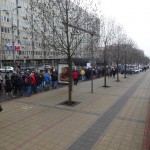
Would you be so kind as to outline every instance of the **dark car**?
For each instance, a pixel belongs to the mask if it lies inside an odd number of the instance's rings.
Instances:
[[[126,72],[126,74],[132,74],[132,69],[130,68],[126,68],[126,71],[125,69],[125,68],[122,68],[120,71],[121,74],[124,74]]]
[[[27,70],[32,72],[33,70],[34,72],[35,68],[34,66],[23,66],[19,68],[23,71],[27,71]]]

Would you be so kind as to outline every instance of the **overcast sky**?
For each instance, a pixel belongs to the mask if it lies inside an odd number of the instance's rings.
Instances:
[[[101,10],[105,17],[110,17],[115,19],[117,23],[118,23],[123,26],[128,36],[137,44],[139,49],[144,50],[145,55],[150,56],[150,0],[101,0]]]

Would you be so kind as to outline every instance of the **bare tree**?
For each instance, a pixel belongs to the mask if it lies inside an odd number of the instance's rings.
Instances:
[[[120,81],[119,78],[119,62],[121,61],[121,57],[122,51],[123,50],[122,47],[125,43],[126,41],[126,35],[123,29],[124,28],[119,25],[117,25],[115,29],[115,39],[113,47],[114,47],[112,53],[113,53],[112,55],[116,62],[117,66],[117,80],[115,81],[119,82]]]
[[[124,74],[124,78],[128,77],[126,76],[127,74],[127,66],[129,54],[130,49],[132,49],[133,42],[132,41],[130,38],[126,37],[124,40],[124,44],[122,44],[122,53],[121,58],[124,62],[123,61],[124,67],[124,72],[123,70]]]
[[[110,55],[109,51],[111,48],[111,47],[113,44],[115,37],[115,24],[114,20],[105,20],[104,18],[103,23],[103,25],[101,31],[101,40],[100,38],[101,42],[100,40],[101,44],[101,47],[103,47],[103,55],[102,53],[103,57],[104,71],[104,86],[102,87],[108,87],[106,83],[106,69],[108,68],[106,68],[108,60],[109,60]]]
[[[130,49],[128,51],[128,63],[132,65],[136,63],[136,56],[135,58],[136,54],[137,46],[133,40],[130,40]]]
[[[72,57],[78,52],[80,57],[85,53],[81,53],[79,45],[83,44],[85,44],[81,42],[84,40],[88,41],[90,37],[89,33],[85,32],[87,31],[91,31],[95,33],[98,33],[99,27],[99,20],[95,13],[94,14],[92,9],[92,13],[87,12],[91,6],[92,2],[87,5],[86,5],[80,0],[72,2],[71,0],[33,0],[35,1],[30,1],[30,7],[32,4],[32,8],[34,8],[32,12],[34,20],[34,28],[38,29],[39,34],[42,34],[46,43],[46,46],[48,46],[48,49],[57,52],[58,56],[61,58],[66,58],[68,63],[69,69],[69,75],[68,96],[68,100],[69,104],[71,104],[72,98],[72,93],[71,95],[72,89]],[[44,28],[42,27],[45,26]]]

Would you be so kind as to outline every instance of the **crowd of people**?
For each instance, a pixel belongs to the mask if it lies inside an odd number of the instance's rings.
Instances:
[[[7,73],[4,78],[3,78],[1,74],[0,75],[0,93],[4,92],[5,94],[5,99],[8,99],[10,95],[12,99],[13,98],[17,96],[15,95],[26,96],[31,96],[34,92],[35,94],[38,92],[49,90],[50,88],[52,89],[56,89],[58,86],[59,80],[62,81],[69,81],[68,74],[68,69],[66,66],[67,70],[63,68],[61,73],[59,75],[57,70],[53,68],[46,70],[44,73],[39,71],[31,71],[33,72],[27,71],[21,71],[21,70],[16,73],[11,74]],[[87,68],[81,67],[83,68],[74,68],[72,72],[72,77],[74,85],[77,85],[79,80],[83,81],[92,79],[91,78],[92,75],[93,79],[103,77],[105,73],[105,72],[104,68],[94,68],[91,72],[91,68]],[[109,77],[114,77],[114,79],[117,72],[117,68],[113,67],[107,67],[106,70],[106,75],[109,79]],[[0,111],[2,111],[2,108],[0,104]],[[145,71],[147,70],[144,67]]]
[[[30,96],[34,93],[41,92],[39,91],[47,90],[51,87],[55,89],[56,87],[57,89],[58,74],[56,70],[55,69],[51,70],[46,70],[46,72],[44,73],[39,72],[41,71],[31,71],[33,72],[27,71],[19,71],[21,72],[11,74],[11,75],[8,73],[5,75],[4,80],[0,74],[0,91],[4,91],[5,93],[5,98],[8,99],[8,97],[10,94],[13,99],[18,94],[21,96]]]
[[[92,75],[93,77],[93,79],[103,77],[105,75],[105,71],[104,68],[93,68],[91,72],[91,68],[80,68],[82,69],[74,70],[73,72],[73,76],[77,76],[76,74],[78,73],[78,79],[80,80],[84,80],[82,81],[86,80],[90,80]],[[115,77],[117,72],[117,68],[113,67],[107,67],[106,70],[106,76],[109,77]],[[74,71],[77,72],[77,73],[74,73]],[[74,80],[74,77],[73,78]]]
[[[58,87],[58,83],[59,77],[58,72],[56,69],[52,68],[47,70],[43,73],[39,71],[31,71],[33,72],[27,71],[20,71],[17,73],[10,74],[8,73],[5,75],[4,80],[0,74],[0,91],[4,91],[5,93],[5,97],[7,100],[10,95],[13,99],[16,95],[25,96],[30,96],[34,93],[35,93],[51,89],[55,89]],[[74,85],[77,85],[79,80],[83,80],[82,81],[91,79],[91,69],[89,68],[75,68],[77,69],[73,69],[72,76],[73,81]],[[99,78],[102,76],[104,76],[104,70],[102,69],[97,68],[93,69],[93,78]],[[107,70],[106,72],[108,77],[112,77],[111,76],[115,77],[116,72],[115,68],[107,68]]]

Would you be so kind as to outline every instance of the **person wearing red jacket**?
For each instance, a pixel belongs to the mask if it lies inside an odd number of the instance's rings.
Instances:
[[[36,80],[34,73],[31,73],[30,76],[32,78],[31,83],[31,94],[33,90],[35,94],[36,92],[37,94],[37,90],[36,83],[37,83]]]
[[[77,85],[79,76],[78,72],[75,70],[73,70],[72,77],[73,77],[74,85]]]

